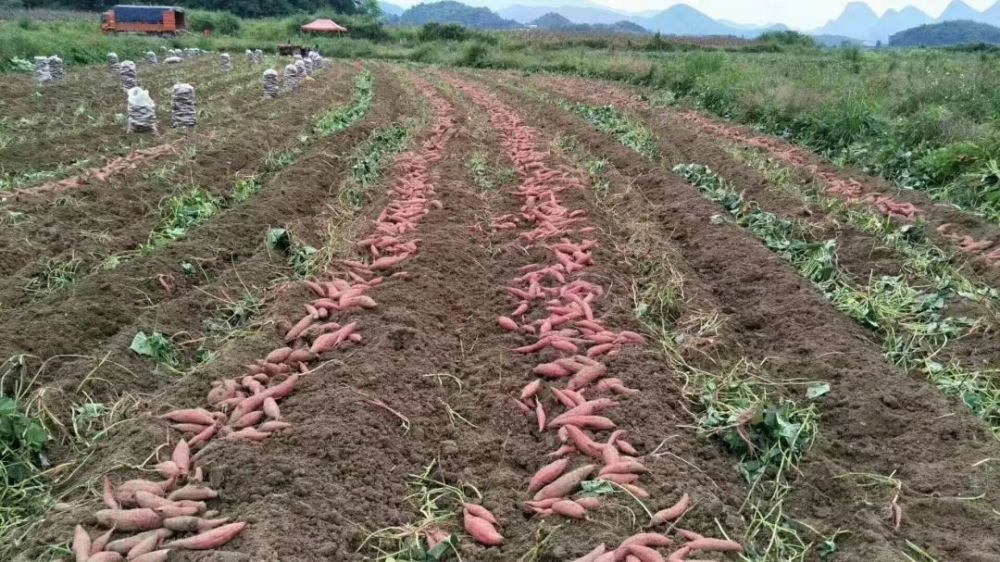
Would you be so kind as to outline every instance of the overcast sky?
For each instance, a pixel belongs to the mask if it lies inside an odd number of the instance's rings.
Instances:
[[[636,11],[665,9],[677,3],[686,3],[715,18],[744,23],[783,23],[795,28],[808,29],[819,27],[840,14],[849,0],[590,0],[596,3],[623,10]],[[908,5],[912,5],[937,18],[951,0],[868,0],[869,5],[879,14],[890,8],[899,9]],[[978,11],[988,7],[998,0],[963,0]],[[398,5],[414,5],[421,0],[387,0]],[[560,0],[547,0],[545,4],[556,6],[560,5]],[[467,0],[467,4],[480,4],[475,0]],[[516,4],[519,0],[510,0],[510,4]]]

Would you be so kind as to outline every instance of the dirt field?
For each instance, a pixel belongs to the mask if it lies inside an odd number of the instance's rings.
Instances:
[[[14,122],[59,123],[67,133],[48,138],[15,135],[0,152],[0,169],[18,183],[0,194],[0,351],[4,381],[30,380],[28,405],[53,433],[47,448],[49,508],[10,531],[0,554],[15,560],[70,560],[76,524],[93,539],[108,529],[108,503],[149,507],[124,491],[138,479],[218,492],[205,506],[229,522],[195,548],[181,527],[154,548],[171,549],[166,560],[359,560],[400,561],[745,560],[1000,561],[1000,381],[999,230],[988,222],[832,164],[784,143],[686,109],[656,104],[652,92],[574,78],[419,68],[383,63],[332,63],[296,92],[261,100],[258,68],[242,64],[226,75],[204,60],[150,73],[151,90],[163,92],[181,75],[196,81],[204,114],[197,130],[153,137],[125,135],[107,105],[122,93],[102,68],[84,69],[44,95],[51,107],[14,97],[32,86],[6,83],[3,110]],[[130,532],[116,527],[113,539],[180,523],[153,511],[153,520]],[[557,491],[543,485],[587,464],[593,467]],[[98,122],[67,118],[80,103],[99,112]],[[483,506],[496,517],[495,525],[463,509],[463,503]],[[136,160],[97,176],[93,171],[130,154]],[[603,543],[615,556],[581,558]],[[84,419],[80,407],[96,403],[103,414]],[[106,476],[116,498],[101,498]],[[553,462],[548,479],[535,474]]]

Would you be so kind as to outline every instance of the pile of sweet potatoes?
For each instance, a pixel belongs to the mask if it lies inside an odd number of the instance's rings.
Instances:
[[[517,301],[513,313],[496,319],[501,329],[528,337],[532,342],[513,351],[523,354],[555,353],[559,358],[539,363],[533,370],[533,379],[521,390],[515,405],[534,418],[539,431],[557,431],[563,445],[552,454],[556,459],[539,468],[529,481],[526,508],[540,515],[584,519],[588,510],[601,508],[599,498],[576,494],[585,480],[604,480],[643,500],[651,496],[639,483],[648,471],[616,422],[605,415],[630,395],[639,393],[611,375],[608,362],[625,346],[645,344],[643,337],[635,332],[609,330],[595,309],[605,289],[579,277],[595,261],[591,253],[598,241],[582,238],[593,232],[584,210],[571,210],[560,203],[559,192],[583,188],[583,183],[572,171],[553,166],[532,129],[523,124],[511,108],[477,88],[452,79],[452,83],[486,110],[521,180],[518,193],[523,202],[519,214],[499,217],[493,221],[494,228],[504,231],[523,227],[518,239],[523,245],[547,249],[551,261],[526,265],[505,290]],[[576,562],[657,562],[665,559],[656,549],[672,546],[674,540],[661,533],[645,532],[629,537],[611,551],[602,544]],[[672,561],[685,560],[690,553],[703,551],[742,552],[742,546],[732,541],[704,537],[680,528],[675,533],[686,542],[665,558]],[[690,497],[686,496],[653,516],[649,527],[674,524],[691,506]],[[480,544],[500,544],[491,534],[482,532],[482,524],[470,517],[466,506],[466,529]]]
[[[390,189],[391,201],[375,222],[373,234],[357,245],[370,256],[370,262],[345,262],[348,271],[327,281],[305,281],[305,285],[315,298],[304,305],[305,315],[286,328],[284,345],[269,352],[265,358],[247,366],[240,376],[214,381],[206,397],[210,408],[175,409],[159,417],[181,436],[174,446],[170,458],[157,463],[154,468],[164,480],[129,480],[114,486],[106,477],[103,498],[106,508],[94,513],[95,524],[107,530],[95,538],[78,524],[71,547],[77,562],[111,562],[119,559],[146,562],[164,561],[170,550],[215,549],[228,543],[246,527],[244,522],[230,523],[205,504],[219,494],[203,484],[203,468],[196,466],[208,443],[219,438],[229,441],[261,442],[292,425],[283,419],[279,403],[293,392],[299,381],[325,354],[349,344],[362,343],[357,322],[335,322],[332,318],[377,307],[369,293],[384,283],[377,273],[395,268],[417,252],[417,239],[408,239],[431,207],[440,208],[429,180],[428,164],[441,159],[445,144],[454,127],[452,106],[427,83],[418,79],[415,86],[430,100],[437,115],[437,126],[419,151],[405,154],[397,159],[398,176]]]

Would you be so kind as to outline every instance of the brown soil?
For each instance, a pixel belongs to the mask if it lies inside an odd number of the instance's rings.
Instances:
[[[643,212],[661,220],[663,232],[696,275],[686,283],[703,286],[729,320],[732,331],[726,344],[733,356],[767,362],[767,373],[780,379],[829,381],[833,390],[819,405],[821,415],[819,440],[804,460],[789,506],[793,517],[831,529],[851,529],[855,534],[837,543],[846,560],[898,560],[906,538],[951,560],[988,560],[1000,555],[1000,544],[980,525],[1000,500],[988,490],[996,470],[978,462],[996,454],[997,446],[986,425],[925,381],[912,378],[887,365],[867,333],[836,311],[798,274],[737,226],[712,226],[710,218],[720,210],[688,184],[591,129],[581,120],[507,89],[509,97],[538,128],[580,137],[591,152],[608,158],[646,199]],[[848,472],[893,473],[904,482],[903,506],[906,523],[898,534],[880,512],[886,504],[871,505],[863,492],[848,480],[836,478]],[[709,139],[666,137],[675,152],[696,155],[699,162],[717,150]],[[949,498],[985,495],[984,500],[960,504]],[[710,158],[705,162],[714,168],[720,163]]]
[[[461,535],[462,560],[517,561],[542,540],[538,562],[565,562],[603,541],[613,545],[641,527],[643,515],[634,502],[615,499],[582,523],[532,516],[520,508],[527,480],[559,444],[553,432],[540,433],[509,401],[518,394],[536,360],[510,352],[526,338],[501,332],[495,318],[513,307],[503,287],[540,254],[513,246],[514,234],[490,229],[494,217],[518,211],[522,201],[508,184],[495,191],[477,188],[466,162],[484,154],[494,167],[511,166],[483,110],[465,95],[437,83],[455,108],[455,134],[429,173],[444,210],[431,210],[418,228],[419,252],[405,264],[406,278],[390,279],[373,293],[379,308],[356,314],[365,343],[334,354],[280,404],[293,428],[258,445],[215,441],[201,462],[221,497],[212,507],[251,526],[222,551],[174,554],[170,560],[373,560],[372,550],[359,549],[368,532],[418,522],[420,513],[408,502],[410,477],[436,461],[433,477],[449,484],[475,486],[503,525],[504,547],[484,549]],[[617,329],[637,329],[631,292],[637,253],[666,260],[684,277],[685,316],[700,310],[717,311],[726,323],[719,337],[691,353],[690,362],[766,361],[766,376],[777,382],[829,381],[833,391],[816,403],[821,415],[818,441],[803,461],[785,512],[827,534],[843,529],[834,560],[901,560],[908,539],[942,560],[1000,560],[1000,542],[989,529],[999,507],[995,468],[1000,448],[983,423],[929,385],[888,366],[870,335],[837,312],[798,274],[741,229],[710,222],[721,211],[688,184],[561,111],[497,85],[490,74],[447,72],[497,95],[536,130],[543,145],[560,135],[573,135],[588,152],[607,158],[616,169],[612,195],[604,201],[588,190],[562,192],[564,206],[585,210],[599,242],[586,278],[609,289],[599,304],[601,316]],[[125,391],[146,393],[142,413],[203,405],[210,380],[235,376],[243,365],[280,345],[285,321],[299,317],[311,294],[299,284],[274,286],[288,268],[260,242],[267,226],[288,225],[316,245],[332,230],[338,259],[356,258],[348,243],[366,236],[388,197],[376,187],[356,220],[338,206],[336,190],[349,162],[343,155],[372,131],[412,113],[420,95],[395,83],[394,74],[413,79],[397,66],[377,66],[375,109],[363,122],[310,149],[294,166],[278,175],[250,202],[214,218],[162,252],[87,279],[69,298],[27,305],[7,314],[0,329],[0,353],[34,351],[45,358],[65,353],[112,354],[137,376],[104,366],[86,388],[100,401]],[[731,456],[717,441],[694,434],[682,375],[669,371],[655,345],[626,350],[612,361],[615,375],[644,392],[623,402],[613,414],[651,472],[642,478],[653,508],[666,507],[686,491],[697,501],[682,525],[717,537],[720,527],[738,537],[747,527],[739,508],[748,492]],[[219,296],[245,286],[266,295],[267,321],[223,346],[215,361],[176,381],[125,351],[138,328],[202,335],[201,321],[218,307],[203,291]],[[142,417],[118,427],[61,489],[75,508],[51,516],[18,552],[20,560],[39,560],[44,545],[66,543],[74,524],[87,520],[100,501],[86,487],[105,473],[127,479],[169,432],[156,421]],[[696,135],[663,139],[665,154],[695,155],[718,170],[729,170],[774,205],[786,205],[755,175],[725,159],[714,139]],[[887,514],[892,490],[864,489],[841,476],[848,472],[894,473],[902,482],[903,525],[897,532]],[[38,383],[72,393],[95,362],[55,359]],[[195,283],[176,274],[176,264],[184,258],[206,264],[209,281]],[[848,248],[850,263],[862,263],[866,241],[859,233],[835,233],[857,243]],[[776,383],[768,392],[804,401],[802,385]],[[378,398],[407,418],[408,430],[392,414],[363,400]],[[155,276],[173,273],[173,294],[164,294]],[[878,270],[892,271],[894,257],[878,255]],[[554,148],[546,160],[550,166],[569,165]],[[404,173],[396,168],[383,184]]]

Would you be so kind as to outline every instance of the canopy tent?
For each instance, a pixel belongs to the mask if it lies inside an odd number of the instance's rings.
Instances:
[[[305,33],[324,34],[343,34],[348,32],[348,30],[330,19],[318,19],[301,27],[301,31]]]

